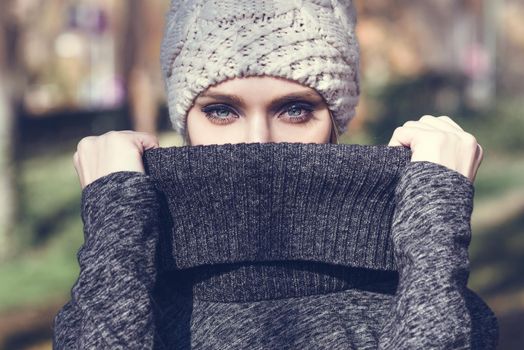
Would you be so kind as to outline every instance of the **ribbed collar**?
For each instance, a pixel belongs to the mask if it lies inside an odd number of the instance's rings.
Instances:
[[[272,143],[245,143],[157,148],[145,151],[144,162],[146,170],[158,189],[165,194],[173,225],[171,231],[172,254],[176,268],[181,269],[209,264],[277,261],[284,260],[320,262],[368,269],[395,270],[395,266],[390,231],[395,204],[394,189],[404,166],[411,160],[410,148],[379,145],[293,143]]]

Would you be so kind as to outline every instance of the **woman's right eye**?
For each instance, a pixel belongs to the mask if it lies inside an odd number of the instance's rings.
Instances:
[[[222,105],[216,105],[214,106],[207,106],[201,109],[204,114],[205,112],[205,116],[213,122],[221,124],[225,124],[229,122],[233,118],[238,118],[238,116],[227,107]],[[231,115],[236,115],[233,117],[229,116]]]

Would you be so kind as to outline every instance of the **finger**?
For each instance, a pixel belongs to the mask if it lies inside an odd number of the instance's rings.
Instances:
[[[73,157],[73,164],[75,168],[75,171],[78,163],[78,152],[76,152],[78,151],[74,152]]]
[[[155,148],[160,147],[159,141],[157,136],[148,132],[134,131],[133,133],[136,135],[145,149]]]
[[[402,125],[405,127],[414,127],[428,130],[432,130],[439,129],[435,127],[435,126],[420,122],[421,121],[415,121],[411,120],[406,122]]]
[[[426,128],[411,126],[405,126],[401,127],[398,127],[395,129],[391,139],[388,145],[391,146],[400,146],[411,147],[415,141],[416,137],[422,133],[433,132],[434,129],[430,130]]]
[[[452,124],[451,124],[443,119],[440,119],[430,115],[424,115],[418,120],[422,123],[433,126],[441,130],[446,131],[450,131],[456,134],[458,134],[458,132],[463,132],[463,130],[458,130],[457,127]]]
[[[121,130],[117,132],[121,133],[135,135],[150,135],[155,136],[155,135],[149,132],[138,131],[130,130]]]
[[[483,154],[484,152],[480,144],[477,144],[476,162],[476,168],[478,169],[480,166],[482,162],[483,158]]]
[[[482,164],[483,156],[483,150],[481,146],[477,142],[476,146],[475,153],[473,156],[473,161],[472,174],[470,178],[472,182],[474,182],[479,169],[481,162]]]
[[[445,121],[454,126],[459,131],[464,131],[463,128],[448,116],[439,116],[438,118]]]
[[[73,155],[73,166],[78,177],[80,177],[79,170],[79,156],[77,150]]]
[[[159,142],[157,136],[147,132],[142,132],[130,130],[123,130],[118,132],[128,135],[131,135],[133,141],[138,140],[136,144],[141,150],[146,149],[155,148],[159,147]]]
[[[73,156],[73,161],[75,172],[76,172],[79,183],[82,189],[84,188],[84,180],[82,174],[81,168],[80,159],[78,152],[75,152]]]
[[[134,135],[134,139],[138,141],[141,149],[141,151],[151,149],[158,148],[159,146],[158,138],[155,136],[148,133],[137,133]]]

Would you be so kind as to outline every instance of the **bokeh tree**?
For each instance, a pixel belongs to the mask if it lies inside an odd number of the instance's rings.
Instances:
[[[16,138],[15,127],[15,111],[20,102],[17,98],[20,87],[20,75],[16,75],[17,61],[17,52],[16,48],[17,40],[17,27],[15,19],[10,12],[12,1],[6,0],[2,5],[2,11],[0,11],[0,261],[7,259],[8,255],[13,253],[13,240],[12,233],[14,229],[18,205],[15,177],[14,147]]]

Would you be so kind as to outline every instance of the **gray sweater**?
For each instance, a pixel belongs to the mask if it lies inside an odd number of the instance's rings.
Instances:
[[[499,335],[496,317],[479,296],[467,288],[474,186],[467,177],[442,165],[426,161],[411,162],[411,149],[383,145],[275,143],[243,143],[159,148],[145,151],[143,156],[146,173],[119,171],[100,178],[83,188],[81,206],[85,240],[77,255],[81,272],[71,290],[71,298],[54,317],[53,349],[394,349],[495,349]]]

